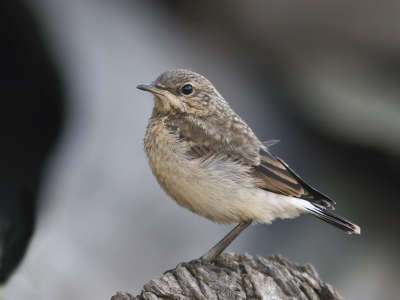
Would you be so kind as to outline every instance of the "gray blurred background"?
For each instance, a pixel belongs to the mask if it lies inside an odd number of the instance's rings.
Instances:
[[[336,288],[345,299],[396,299],[400,293],[398,270],[400,245],[399,231],[400,135],[400,3],[396,1],[253,1],[221,1],[37,0],[6,0],[1,3],[0,50],[0,224],[3,286],[0,295],[4,300],[41,299],[107,299],[120,290],[138,294],[145,283],[181,262],[200,257],[233,227],[214,224],[179,207],[165,195],[152,175],[143,150],[143,137],[153,104],[152,97],[134,88],[139,84],[152,82],[162,71],[174,68],[188,68],[207,77],[262,141],[277,139],[282,141],[270,149],[285,161],[310,184],[337,201],[336,212],[362,227],[362,236],[348,235],[310,216],[249,227],[227,251],[266,256],[279,253],[300,264],[311,262],[324,280]]]

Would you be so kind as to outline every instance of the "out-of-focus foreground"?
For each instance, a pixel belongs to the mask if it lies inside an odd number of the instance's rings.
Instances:
[[[400,130],[400,7],[396,1],[338,1],[334,2],[302,1],[148,1],[28,0],[24,1],[4,1],[1,8],[0,85],[0,129],[1,177],[0,222],[3,260],[14,263],[21,257],[33,227],[33,205],[37,208],[35,230],[23,260],[1,291],[1,298],[12,300],[108,298],[119,290],[140,291],[143,284],[181,262],[199,257],[228,232],[230,227],[211,223],[177,206],[159,187],[148,166],[142,144],[145,128],[153,106],[152,97],[135,89],[138,84],[151,82],[163,71],[174,68],[187,68],[206,76],[262,140],[279,139],[280,143],[272,147],[272,151],[284,160],[307,182],[336,201],[337,213],[361,226],[362,236],[348,235],[310,216],[249,227],[227,250],[234,252],[267,255],[279,253],[301,264],[312,262],[323,280],[331,284],[346,299],[395,299],[400,292],[397,274],[400,246],[399,232]],[[28,190],[28,196],[17,198],[21,190]]]

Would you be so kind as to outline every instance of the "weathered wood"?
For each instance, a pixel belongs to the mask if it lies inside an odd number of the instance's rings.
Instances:
[[[333,300],[342,299],[336,291],[328,284],[321,281],[312,265],[308,264],[301,266],[293,263],[279,255],[275,255],[266,259],[259,256],[255,262],[251,255],[238,255],[224,252],[215,263],[196,261],[181,264],[169,272],[151,281],[144,286],[140,295],[135,297],[126,292],[119,292],[110,300],[162,300],[166,299],[177,300],[219,300],[226,299],[232,300],[251,299],[274,300]]]

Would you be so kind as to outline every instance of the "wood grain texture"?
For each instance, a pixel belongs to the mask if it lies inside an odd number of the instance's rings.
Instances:
[[[140,295],[134,296],[126,292],[119,292],[110,300],[162,300],[166,299],[181,300],[215,300],[230,299],[234,300],[249,299],[276,300],[335,300],[342,299],[338,293],[328,284],[321,281],[312,265],[308,264],[303,266],[293,263],[279,255],[266,258],[259,257],[255,260],[249,255],[240,255],[225,253],[218,258],[217,262],[213,264],[206,262],[195,261],[181,264],[170,272],[152,280],[143,287]]]

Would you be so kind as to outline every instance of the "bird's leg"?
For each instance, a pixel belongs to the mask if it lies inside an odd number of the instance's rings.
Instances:
[[[241,232],[251,224],[253,220],[246,220],[242,221],[231,231],[218,243],[211,249],[200,258],[201,260],[206,261],[212,261],[216,259],[231,243]]]
[[[177,265],[179,266],[189,267],[204,262],[210,262],[216,259],[230,244],[241,232],[251,224],[253,220],[246,220],[242,221],[231,231],[218,243],[211,249],[201,257],[198,259],[193,260],[189,262],[184,262]],[[165,272],[163,274],[171,273],[176,269],[172,269]]]

